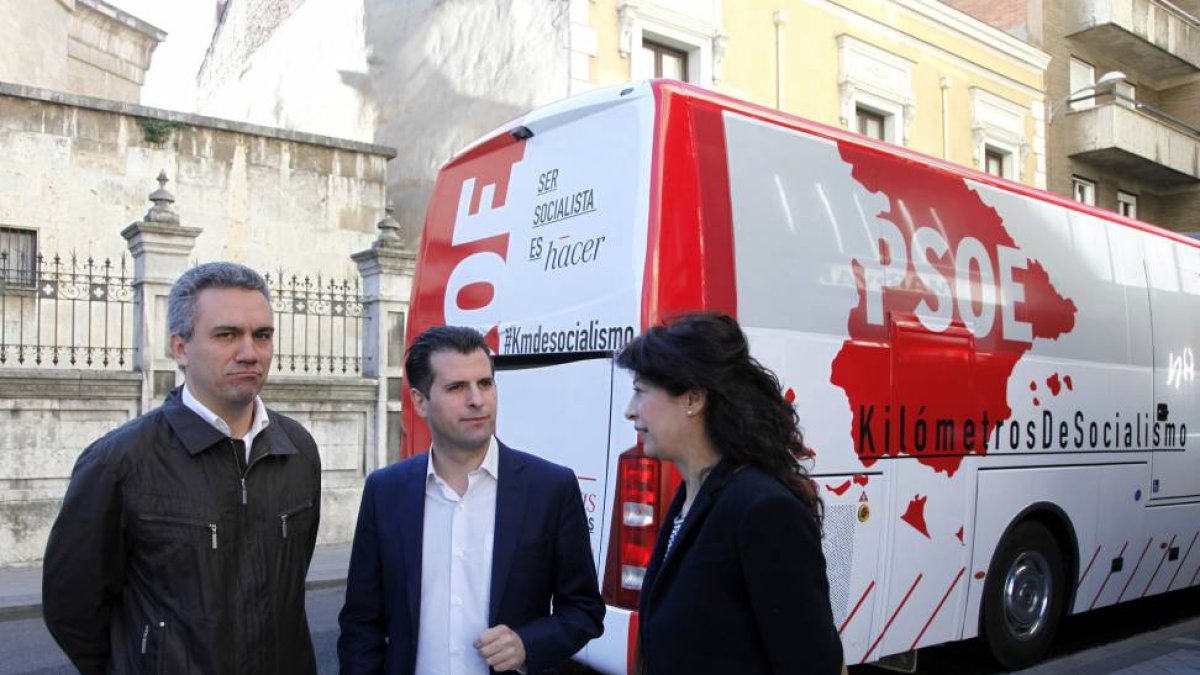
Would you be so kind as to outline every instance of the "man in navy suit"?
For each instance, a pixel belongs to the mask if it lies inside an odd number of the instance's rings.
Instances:
[[[338,648],[342,673],[486,675],[490,672],[515,671],[530,674],[551,671],[603,631],[604,603],[600,597],[578,481],[571,470],[503,445],[495,437],[497,395],[492,359],[482,336],[471,328],[434,327],[417,336],[404,364],[415,412],[427,421],[433,441],[430,451],[371,473],[365,486],[352,550]]]

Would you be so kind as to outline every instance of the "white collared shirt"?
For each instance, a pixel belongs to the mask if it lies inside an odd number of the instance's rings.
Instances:
[[[223,434],[232,438],[232,431],[226,421],[212,411],[192,395],[185,382],[181,395],[182,403]],[[256,396],[254,414],[249,430],[242,439],[244,443],[247,466],[250,461],[252,443],[258,434],[262,432],[269,424],[269,417],[261,397]]]
[[[493,436],[481,466],[468,474],[468,487],[461,497],[435,472],[432,449],[428,459],[424,515],[420,615],[415,675],[488,675],[488,667],[472,644],[488,627],[498,476],[498,443]]]

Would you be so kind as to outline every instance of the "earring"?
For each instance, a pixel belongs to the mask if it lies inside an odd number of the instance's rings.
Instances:
[[[689,408],[686,412],[686,415],[690,417],[694,416],[694,411],[690,409]]]

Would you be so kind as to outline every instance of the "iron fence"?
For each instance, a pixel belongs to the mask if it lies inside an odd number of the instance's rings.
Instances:
[[[133,328],[134,319],[132,277],[124,255],[116,263],[109,259],[99,261],[90,257],[82,260],[73,254],[67,259],[37,255],[32,267],[25,261],[9,258],[8,251],[0,251],[0,366],[19,367],[60,367],[121,370],[132,368]]]
[[[342,280],[284,274],[281,270],[276,275],[264,274],[271,291],[276,327],[274,345],[275,371],[287,374],[334,374],[357,375],[362,371],[361,343],[363,316],[363,305],[360,279]]]

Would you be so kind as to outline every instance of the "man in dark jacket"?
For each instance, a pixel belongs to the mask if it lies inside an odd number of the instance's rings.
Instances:
[[[77,461],[61,511],[50,535],[44,562],[43,611],[49,630],[81,673],[188,673],[225,674],[316,673],[315,660],[304,609],[304,582],[315,543],[320,507],[320,462],[315,442],[299,423],[265,408],[258,394],[266,380],[272,356],[273,318],[267,285],[255,271],[230,263],[206,263],[184,273],[171,289],[167,307],[172,353],[185,374],[186,384],[170,393],[162,406],[126,424],[93,443]]]

